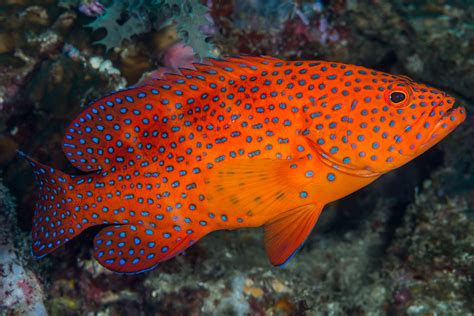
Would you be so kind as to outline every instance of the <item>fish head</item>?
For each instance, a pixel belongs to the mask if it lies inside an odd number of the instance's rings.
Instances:
[[[326,94],[325,98],[315,101],[316,105],[327,109],[318,115],[310,132],[312,143],[322,160],[333,167],[347,173],[368,177],[377,176],[399,167],[423,153],[444,138],[466,119],[466,109],[455,106],[455,99],[446,93],[415,81],[405,76],[397,76],[356,67],[353,71],[346,71],[338,76],[341,80],[343,90],[340,85],[337,93]],[[352,78],[355,73],[360,74]],[[333,93],[334,88],[329,87]]]

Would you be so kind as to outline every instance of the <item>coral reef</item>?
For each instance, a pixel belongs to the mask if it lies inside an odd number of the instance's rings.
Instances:
[[[471,207],[463,197],[450,197],[440,196],[438,190],[430,180],[426,180],[422,191],[415,196],[415,202],[408,207],[402,225],[397,229],[394,241],[387,250],[387,258],[383,268],[389,276],[394,304],[392,307],[395,311],[410,314],[420,314],[436,311],[440,314],[465,315],[472,313],[474,306],[471,299],[472,291],[472,282],[474,267],[474,225],[467,215]],[[442,174],[436,173],[435,179]]]
[[[154,30],[158,31],[175,22],[178,33],[187,45],[191,46],[200,57],[206,57],[211,56],[212,47],[206,40],[207,35],[203,31],[204,27],[212,23],[207,15],[208,8],[197,1],[191,1],[187,0],[179,1],[170,0],[140,1],[126,0],[128,1],[113,1],[112,5],[108,6],[103,12],[97,2],[92,3],[85,7],[83,6],[86,15],[90,15],[89,11],[93,12],[98,11],[102,14],[95,14],[96,20],[87,26],[97,30],[103,28],[106,30],[106,36],[95,43],[105,45],[107,50],[121,45],[124,40],[130,39],[135,35],[139,35]]]
[[[155,80],[164,78],[167,73],[172,74],[180,74],[179,68],[195,68],[192,64],[194,62],[199,62],[194,55],[192,47],[185,45],[181,42],[179,42],[174,44],[167,48],[163,55],[162,59],[164,66],[150,72],[144,73],[138,83],[151,83]]]
[[[25,238],[25,233],[19,232],[16,226],[15,210],[15,206],[8,190],[3,184],[0,177],[0,313],[7,315],[48,315],[43,302],[44,296],[42,286],[34,272],[24,264],[29,260],[24,258],[27,253],[21,251],[27,243],[20,244],[21,240],[20,235],[27,240],[30,238]]]
[[[404,1],[337,0],[333,1],[255,1],[251,0],[173,1],[54,1],[10,0],[0,6],[0,172],[8,189],[18,199],[15,206],[6,187],[0,186],[0,313],[75,314],[127,315],[142,314],[167,315],[173,310],[174,314],[275,315],[364,314],[441,315],[468,315],[473,313],[474,248],[472,214],[474,207],[474,120],[471,113],[464,124],[437,147],[403,168],[384,177],[366,189],[327,207],[314,232],[296,257],[284,268],[274,268],[266,260],[260,230],[224,231],[210,235],[178,257],[145,274],[134,276],[115,275],[105,270],[92,258],[90,244],[95,232],[88,231],[56,253],[38,262],[30,260],[28,240],[35,194],[31,172],[27,164],[15,158],[16,149],[21,149],[43,162],[66,171],[77,172],[69,165],[61,151],[60,142],[67,124],[93,99],[117,89],[157,79],[167,72],[175,72],[201,57],[212,55],[263,54],[286,58],[327,59],[359,64],[395,73],[403,73],[452,93],[472,113],[474,108],[474,30],[473,26],[474,4],[470,1]]]

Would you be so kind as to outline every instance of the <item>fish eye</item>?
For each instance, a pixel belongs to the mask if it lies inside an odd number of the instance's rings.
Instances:
[[[399,91],[395,91],[391,93],[389,97],[391,102],[394,102],[392,103],[397,104],[403,102],[406,98],[406,94],[403,92]]]
[[[407,106],[410,102],[410,98],[411,94],[409,88],[405,88],[407,89],[388,90],[385,92],[385,96],[384,97],[386,102],[390,105],[397,108],[401,108]]]

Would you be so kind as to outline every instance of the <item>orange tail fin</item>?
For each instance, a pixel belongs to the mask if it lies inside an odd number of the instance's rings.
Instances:
[[[37,162],[20,151],[19,155],[27,160],[33,168],[38,188],[38,199],[35,205],[32,233],[33,238],[32,251],[33,256],[38,259],[53,251],[70,240],[91,225],[87,223],[79,223],[72,200],[69,196],[77,181],[72,179],[77,176],[70,176],[60,171]]]

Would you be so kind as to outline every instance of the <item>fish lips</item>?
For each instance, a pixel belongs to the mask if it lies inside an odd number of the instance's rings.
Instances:
[[[436,144],[449,134],[465,120],[467,115],[466,109],[463,107],[454,105],[445,112],[436,123],[433,128],[430,134],[424,144],[422,144],[416,154],[416,156],[427,150]]]

